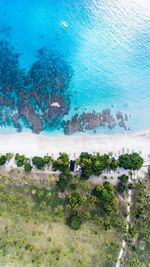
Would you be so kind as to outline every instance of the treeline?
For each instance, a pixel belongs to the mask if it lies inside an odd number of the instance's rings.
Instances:
[[[98,153],[95,155],[90,154],[86,152],[82,152],[79,158],[76,159],[76,164],[77,164],[81,167],[82,173],[81,178],[86,179],[88,179],[92,174],[99,175],[106,169],[109,168],[114,171],[119,167],[130,170],[139,170],[142,166],[144,161],[142,157],[137,153],[136,152],[131,154],[124,154],[120,155],[118,159],[116,159],[108,154],[106,154],[102,155]],[[30,171],[32,170],[32,165],[35,165],[37,169],[42,170],[44,169],[46,165],[48,165],[52,164],[52,169],[56,171],[57,170],[59,170],[63,172],[66,172],[70,170],[69,166],[70,162],[69,157],[66,153],[60,153],[59,157],[55,161],[51,156],[47,155],[43,156],[45,157],[35,156],[31,159],[27,158],[25,155],[21,155],[17,153],[15,156],[15,160],[18,167],[20,167],[24,166],[26,171]],[[0,156],[0,166],[2,166],[3,165],[13,157],[13,154],[9,153]],[[29,166],[30,163],[30,168]]]
[[[128,154],[124,154],[120,155],[118,159],[113,158],[115,157],[110,157],[109,154],[100,155],[98,152],[96,155],[94,155],[87,153],[81,153],[80,157],[77,159],[77,163],[81,166],[82,170],[82,174],[81,177],[85,179],[88,179],[91,174],[94,174],[98,176],[106,169],[108,168],[115,171],[118,167],[119,167],[130,170],[139,170],[142,166],[144,161],[142,157],[137,153]]]
[[[44,170],[45,167],[51,167],[53,171],[60,171],[59,180],[57,184],[60,190],[64,191],[64,190],[69,188],[72,189],[76,189],[78,184],[79,180],[87,180],[93,174],[99,176],[103,171],[107,169],[115,171],[118,167],[130,170],[139,170],[142,166],[144,161],[142,157],[137,153],[128,154],[124,154],[120,155],[118,159],[116,159],[108,154],[101,155],[98,153],[95,155],[83,152],[76,160],[76,165],[80,166],[80,173],[79,171],[73,174],[71,173],[70,166],[70,161],[69,156],[65,153],[60,153],[59,157],[56,160],[51,157],[52,156],[46,155],[43,157],[35,156],[31,159],[27,158],[25,155],[21,155],[17,153],[15,156],[15,162],[18,167],[24,167],[25,172],[31,172],[34,165],[38,170]],[[118,185],[118,192],[124,192],[126,188],[126,184],[128,179],[124,174],[120,179],[120,183]],[[0,157],[0,165],[3,165],[13,157],[13,154],[9,153]]]

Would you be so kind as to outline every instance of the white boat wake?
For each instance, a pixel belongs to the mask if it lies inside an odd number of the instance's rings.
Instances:
[[[67,22],[63,20],[63,21],[60,22],[60,26],[65,29],[69,26],[68,25]]]

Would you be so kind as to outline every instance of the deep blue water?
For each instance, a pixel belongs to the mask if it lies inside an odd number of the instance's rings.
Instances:
[[[67,89],[70,96],[70,103],[68,115],[64,115],[63,119],[71,118],[76,112],[77,107],[80,114],[86,109],[87,113],[93,110],[100,112],[104,109],[109,108],[114,112],[121,111],[131,115],[128,124],[132,131],[149,129],[150,125],[150,67],[149,63],[150,56],[149,52],[150,30],[149,24],[150,18],[150,5],[147,0],[71,0],[0,0],[0,28],[4,29],[11,26],[9,40],[14,47],[19,50],[20,56],[19,63],[21,68],[29,69],[36,60],[37,50],[42,47],[46,47],[57,54],[62,55],[63,59],[70,67],[72,74],[71,80]],[[102,126],[97,132],[115,132],[122,131],[122,128],[117,127],[112,130]],[[1,131],[10,131],[11,128],[8,125],[1,127]],[[57,128],[52,126],[44,131],[53,132]]]

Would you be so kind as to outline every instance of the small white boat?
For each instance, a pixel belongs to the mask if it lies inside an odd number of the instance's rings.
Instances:
[[[50,105],[53,107],[60,107],[59,103],[58,102],[54,102]]]
[[[67,22],[63,20],[63,21],[60,22],[60,26],[64,28],[65,30],[68,26]]]

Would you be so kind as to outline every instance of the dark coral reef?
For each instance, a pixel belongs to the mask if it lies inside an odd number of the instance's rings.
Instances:
[[[72,76],[72,69],[62,57],[62,56],[55,53],[46,48],[39,49],[37,53],[37,58],[29,70],[21,69],[19,65],[19,53],[15,51],[15,49],[7,40],[1,40],[0,43],[0,126],[4,126],[13,125],[20,132],[24,126],[31,128],[34,133],[39,133],[47,127],[57,126],[65,114],[68,113],[70,102],[70,97],[68,91],[69,84]]]
[[[118,112],[114,115],[111,114],[111,110],[110,109],[106,109],[101,112],[94,112],[96,111],[90,112],[84,112],[80,115],[79,115],[76,113],[70,120],[64,121],[63,122],[63,126],[64,132],[66,135],[70,135],[75,133],[78,132],[83,132],[87,130],[94,130],[95,133],[96,128],[100,127],[104,127],[106,126],[111,129],[115,127],[117,125],[125,130],[128,130],[126,123],[128,120],[128,115],[121,112]]]

